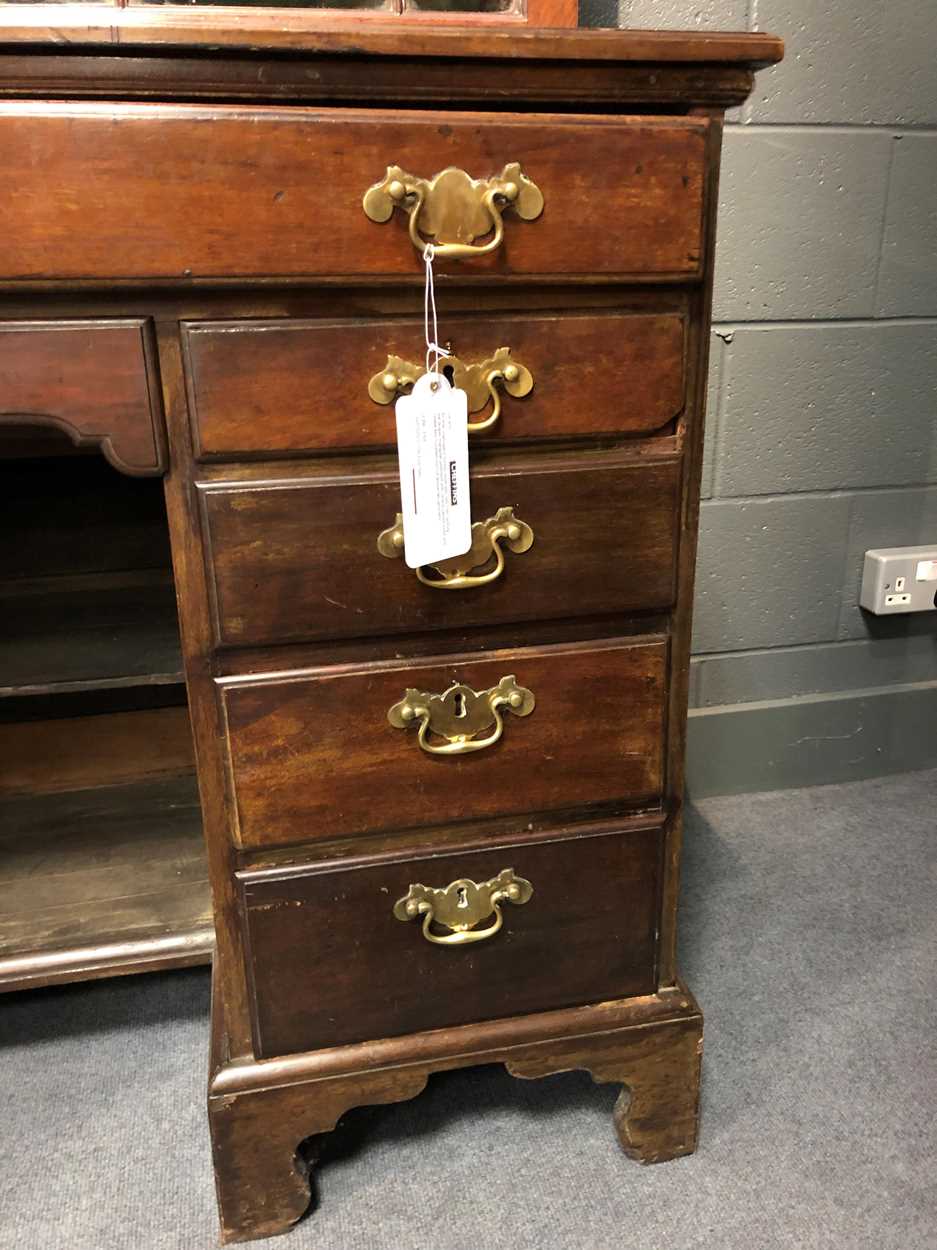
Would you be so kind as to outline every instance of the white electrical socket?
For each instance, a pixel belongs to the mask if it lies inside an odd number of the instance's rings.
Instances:
[[[937,546],[876,549],[866,551],[859,605],[871,612],[880,615],[937,610]]]

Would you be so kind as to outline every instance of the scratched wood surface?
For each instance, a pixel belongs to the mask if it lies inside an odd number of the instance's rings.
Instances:
[[[703,1020],[691,995],[680,984],[652,995],[435,1030],[404,1039],[388,1038],[249,1065],[230,1061],[230,1047],[221,1011],[214,1012],[209,1102],[223,1239],[228,1242],[285,1232],[306,1213],[310,1200],[310,1165],[317,1155],[306,1149],[299,1167],[297,1142],[330,1131],[350,1107],[410,1100],[420,1094],[432,1072],[480,1064],[503,1063],[514,1076],[531,1079],[576,1069],[589,1071],[595,1081],[623,1086],[615,1106],[614,1121],[623,1152],[644,1163],[661,1162],[693,1152],[697,1139]]]
[[[702,1019],[673,968],[687,671],[722,108],[743,102],[757,66],[780,59],[781,43],[769,36],[557,31],[309,21],[309,14],[230,15],[147,7],[92,9],[27,5],[0,14],[0,132],[10,193],[0,207],[0,309],[7,320],[152,318],[170,448],[166,493],[217,934],[211,1114],[223,1235],[228,1241],[282,1231],[304,1212],[310,1191],[296,1146],[355,1104],[414,1096],[432,1071],[473,1062],[502,1062],[524,1078],[579,1067],[628,1087],[614,1117],[625,1151],[649,1163],[694,1149]],[[547,196],[541,220],[523,223],[506,212],[504,247],[490,257],[439,269],[462,342],[481,351],[484,319],[507,318],[535,358],[542,388],[525,404],[505,401],[503,432],[473,455],[480,502],[490,483],[534,507],[535,547],[509,562],[503,584],[479,607],[442,606],[399,564],[360,547],[393,519],[385,428],[328,374],[329,344],[300,356],[278,337],[266,373],[260,324],[285,318],[355,321],[357,334],[417,317],[422,268],[399,211],[383,226],[365,218],[360,198],[394,161],[425,177],[452,163],[483,177],[518,159]],[[547,947],[520,949],[525,1012],[379,1039],[365,1033],[417,1025],[355,995],[352,959],[289,986],[276,980],[289,957],[307,958],[310,919],[327,909],[325,883],[379,925],[366,884],[393,870],[404,876],[476,853],[490,868],[499,839],[519,854],[544,855],[536,873],[581,965],[549,990],[573,993],[618,968],[617,986],[593,984],[590,997],[623,991],[628,999],[541,1011]],[[189,719],[181,706],[102,716],[17,723],[0,752],[17,791],[55,799],[86,785],[100,793],[192,768]],[[489,751],[454,759],[430,758],[385,716],[410,683],[441,690],[458,677],[479,690],[513,672],[539,699],[531,717],[508,717],[503,739]],[[655,330],[628,355],[616,412],[585,372],[580,404],[539,348],[596,321],[576,352],[603,368],[601,317],[629,312],[654,320],[681,315],[685,346]],[[55,545],[50,525],[10,552],[11,571],[29,577],[32,551],[70,576],[93,570],[94,526]],[[593,871],[580,851],[602,823],[611,854],[592,884],[603,910],[591,958],[577,895],[560,884]],[[105,547],[105,571],[165,567],[165,549],[132,518]],[[242,908],[241,882],[291,861],[297,907]],[[322,1046],[315,994],[333,983],[349,1042],[277,1056],[287,1046]],[[235,322],[245,362],[223,358],[221,335],[183,342],[179,322]],[[345,536],[321,527],[326,494],[350,523]],[[68,517],[67,492],[47,492],[49,521]],[[542,417],[543,447],[520,421],[538,409]],[[343,912],[344,947],[367,939]],[[423,942],[417,927],[397,923],[396,941]],[[441,1012],[459,1012],[458,993],[443,986]],[[139,878],[149,884],[160,865],[146,861]],[[147,751],[152,771],[131,775]]]
[[[0,423],[23,423],[52,426],[65,431],[76,444],[89,443],[99,447],[115,468],[132,475],[160,475],[165,469],[164,441],[147,324],[143,321],[123,320],[0,323]]]
[[[45,794],[30,793],[0,800],[0,991],[106,975],[210,961],[213,940],[212,917],[195,776],[192,771],[171,777]]]
[[[535,532],[533,546],[521,554],[505,549],[505,571],[493,583],[448,592],[423,585],[402,558],[389,558],[378,552],[377,537],[394,523],[401,501],[396,467],[355,478],[288,479],[268,484],[217,484],[200,491],[210,552],[218,640],[225,646],[250,646],[324,638],[360,637],[593,614],[665,607],[673,600],[678,457],[645,464],[615,457],[539,460],[482,467],[471,474],[472,516],[483,521],[507,506]],[[479,571],[494,567],[490,558]]]
[[[25,103],[0,101],[0,137],[11,194],[0,202],[0,271],[11,279],[289,278],[327,276],[423,278],[423,262],[408,233],[406,215],[399,210],[383,225],[366,218],[361,198],[395,164],[425,179],[452,165],[479,179],[498,175],[508,162],[518,162],[546,196],[541,218],[527,222],[506,210],[504,245],[469,262],[440,262],[440,270],[459,274],[692,278],[701,274],[706,120],[566,116],[417,112],[142,104]],[[133,203],[132,215],[113,212],[117,202]]]
[[[781,60],[784,40],[766,33],[623,30],[525,30],[513,24],[502,27],[441,26],[431,20],[417,30],[396,21],[356,20],[353,13],[333,16],[295,11],[227,13],[178,5],[116,8],[107,5],[83,4],[60,6],[39,3],[4,6],[1,41],[59,48],[63,43],[89,50],[103,44],[119,46],[122,51],[151,44],[181,48],[188,44],[212,47],[246,47],[256,52],[268,48],[294,49],[311,55],[331,53],[348,58],[365,58],[378,65],[383,58],[408,57],[418,63],[426,58],[479,58],[485,61],[534,61],[547,70],[551,61],[587,61],[617,64],[656,63],[660,68],[675,63],[720,68],[734,64],[755,68]]]
[[[273,846],[450,821],[612,805],[636,807],[658,800],[663,777],[663,708],[666,644],[657,640],[520,649],[426,663],[389,662],[360,670],[301,672],[280,678],[224,682],[220,691],[226,714],[231,782],[236,812],[235,837],[243,847]],[[533,692],[538,706],[524,718],[505,713],[502,739],[483,751],[446,757],[432,756],[419,748],[416,731],[393,728],[386,712],[411,688],[440,694],[457,681],[483,692],[508,675]]]
[[[654,987],[654,934],[660,848],[660,830],[645,829],[635,832],[571,838],[490,850],[384,863],[348,874],[339,864],[310,873],[300,869],[242,877],[243,902],[251,952],[251,984],[256,1003],[257,1055],[267,1057],[356,1041],[363,1036],[376,1038],[651,992]],[[421,933],[422,918],[402,923],[391,910],[414,882],[441,889],[460,877],[484,883],[508,867],[533,885],[533,896],[524,905],[502,904],[503,926],[495,938],[460,947],[434,947]],[[315,995],[297,996],[296,980],[317,986]],[[323,963],[334,971],[326,981],[318,975]],[[488,927],[493,919],[489,914],[477,927]]]
[[[200,456],[220,458],[394,446],[394,406],[377,404],[367,393],[371,377],[384,372],[390,355],[424,367],[423,320],[358,319],[338,321],[285,321],[192,324],[184,327],[190,406]],[[650,434],[672,422],[682,410],[685,396],[686,323],[679,314],[602,313],[511,316],[480,312],[472,317],[446,316],[443,323],[448,347],[465,364],[482,363],[503,346],[533,374],[534,390],[523,399],[511,397],[500,384],[501,417],[495,428],[472,436],[472,444],[530,442],[568,437],[606,437]],[[480,421],[492,412],[492,401],[470,419]]]

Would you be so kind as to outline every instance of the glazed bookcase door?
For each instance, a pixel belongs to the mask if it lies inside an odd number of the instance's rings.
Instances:
[[[526,7],[521,0],[277,0],[268,4],[261,0],[251,0],[240,3],[236,0],[194,0],[190,0],[184,7],[189,8],[195,6],[217,8],[306,9],[316,11],[340,10],[345,13],[357,11],[400,15],[410,10],[440,13],[474,14],[507,13],[516,16],[526,15]],[[150,6],[177,7],[179,0],[130,0],[128,7]]]
[[[310,13],[312,27],[333,14],[347,22],[350,13],[363,18],[396,18],[463,23],[467,24],[499,22],[539,27],[569,27],[578,25],[578,0],[242,0],[189,0],[185,3],[173,0],[114,0],[116,7],[145,8],[170,12],[175,9],[184,9],[189,13],[202,9],[220,18],[229,9],[233,20],[240,22],[252,11],[270,12],[280,9]]]

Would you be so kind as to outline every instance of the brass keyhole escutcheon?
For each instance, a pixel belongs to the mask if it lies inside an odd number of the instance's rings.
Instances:
[[[434,755],[459,755],[477,751],[493,745],[501,738],[504,728],[503,712],[509,712],[518,717],[527,717],[535,709],[535,698],[531,691],[517,684],[514,676],[504,676],[496,686],[479,693],[464,684],[456,683],[440,695],[409,688],[403,698],[388,710],[387,719],[394,728],[405,729],[418,726],[418,744],[423,751]]]
[[[398,920],[406,922],[423,916],[422,933],[433,944],[446,946],[468,944],[491,938],[501,929],[503,921],[501,905],[506,902],[518,905],[526,904],[533,895],[533,886],[526,879],[516,876],[513,869],[507,868],[490,880],[479,883],[466,878],[459,879],[440,889],[412,883],[406,895],[397,900],[392,913]],[[491,915],[493,922],[482,929],[474,927]],[[438,929],[447,929],[448,933],[440,933]]]

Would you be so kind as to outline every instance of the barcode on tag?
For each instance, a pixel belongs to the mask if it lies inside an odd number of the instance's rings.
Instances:
[[[452,388],[445,376],[429,372],[418,379],[410,393],[398,399],[395,406],[404,539],[404,554],[407,565],[414,568],[466,553],[471,545],[471,517],[468,466],[467,401],[465,392]]]

